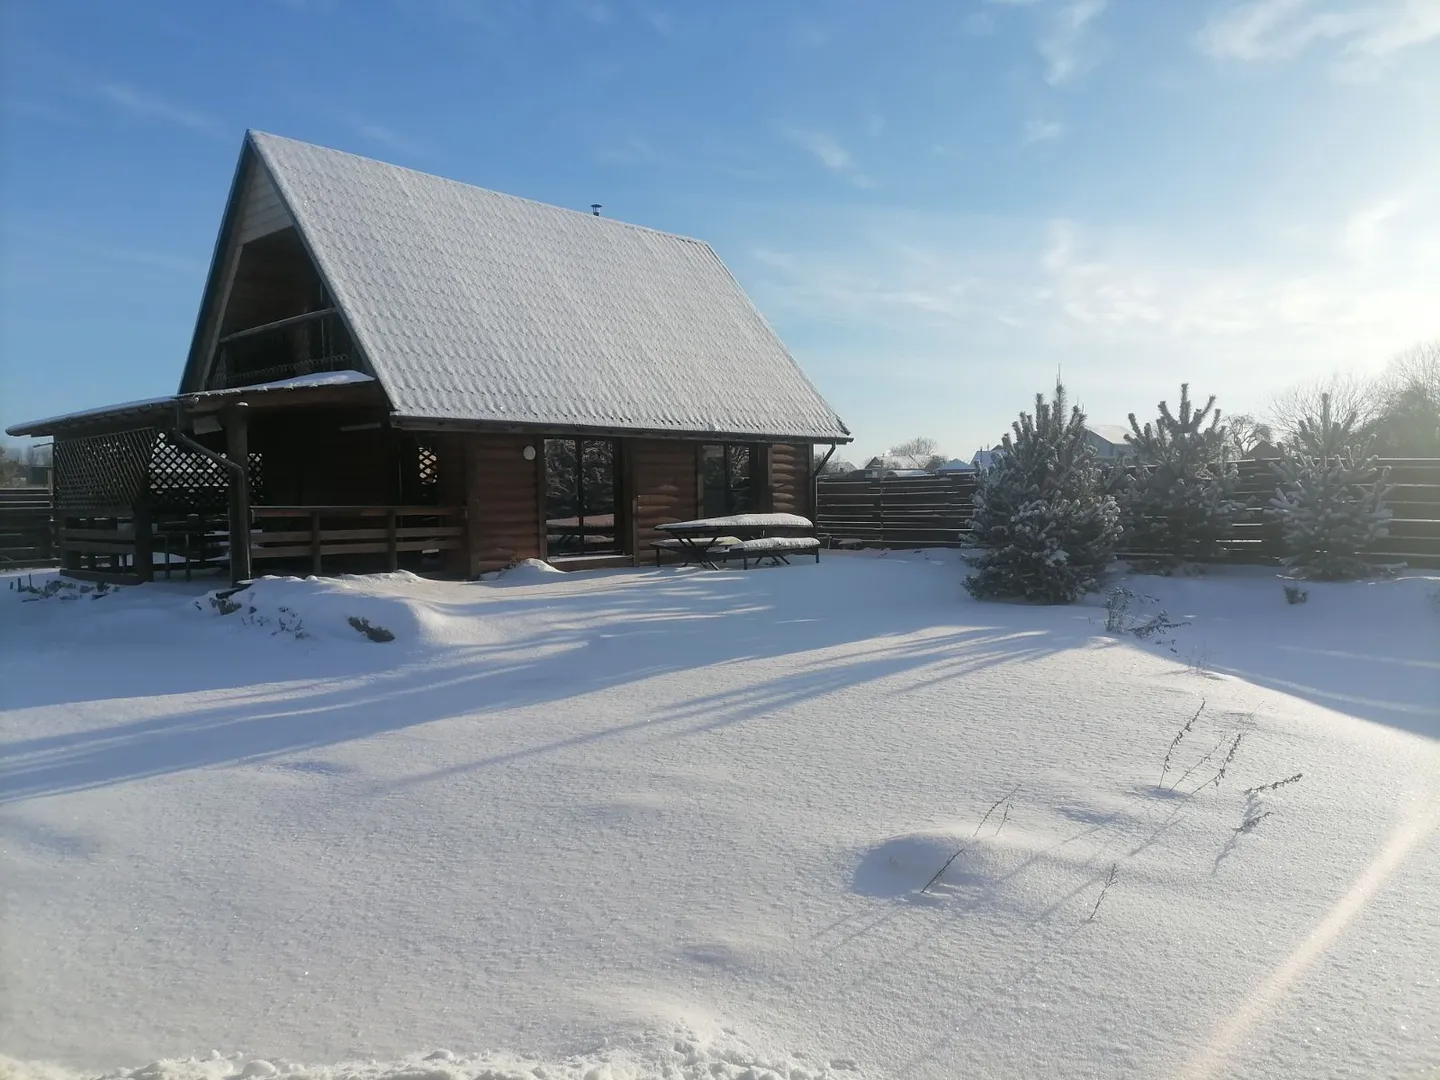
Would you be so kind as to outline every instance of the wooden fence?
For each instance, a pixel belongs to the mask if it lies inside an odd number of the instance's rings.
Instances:
[[[816,522],[819,533],[833,542],[854,541],[882,547],[967,546],[976,480],[972,474],[860,480],[821,478],[817,484]],[[1402,562],[1419,568],[1440,567],[1440,459],[1386,459],[1391,487],[1387,502],[1392,514],[1387,537],[1376,544],[1371,553],[1380,562]],[[1221,544],[1228,562],[1274,563],[1284,554],[1279,526],[1266,512],[1278,486],[1271,461],[1241,461],[1239,496],[1247,506]],[[1122,546],[1121,554],[1132,558],[1154,554]]]
[[[877,479],[820,478],[817,483],[816,530],[835,541],[860,541],[870,545],[896,547],[961,546],[973,515],[974,474],[943,474],[926,476]]]
[[[0,489],[0,568],[39,567],[54,565],[56,559],[52,521],[53,499],[50,490],[42,488]]]

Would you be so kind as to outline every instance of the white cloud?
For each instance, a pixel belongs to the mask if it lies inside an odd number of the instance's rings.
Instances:
[[[597,25],[606,25],[613,21],[613,13],[608,5],[601,0],[570,0],[570,8],[585,19]]]
[[[868,137],[875,138],[883,134],[887,124],[886,117],[873,104],[869,104],[863,109],[862,118],[865,132]]]
[[[1392,223],[1406,212],[1416,198],[1411,193],[1384,197],[1363,206],[1349,217],[1342,229],[1338,246],[1343,254],[1359,263],[1370,263],[1383,253]]]
[[[1095,66],[1099,62],[1090,28],[1092,23],[1106,10],[1108,0],[1075,0],[1061,7],[1052,17],[1048,28],[1040,40],[1039,50],[1046,63],[1046,81],[1053,86],[1059,86]]]
[[[672,12],[656,7],[642,7],[640,11],[640,16],[655,32],[663,37],[670,38],[676,37],[679,32],[679,26]]]
[[[200,134],[224,137],[225,131],[215,119],[200,111],[168,101],[123,82],[104,79],[87,80],[84,87],[87,92],[133,119],[158,122],[183,128]]]
[[[1038,143],[1057,139],[1064,133],[1064,126],[1059,121],[1038,119],[1032,119],[1026,122],[1024,133],[1024,142],[1029,143]]]
[[[857,169],[853,156],[836,138],[824,132],[794,128],[782,125],[779,130],[786,139],[815,158],[823,167],[832,172],[843,176],[856,186],[867,189],[875,186],[873,180]]]
[[[1203,52],[1217,59],[1253,62],[1282,60],[1300,55],[1314,47],[1329,45],[1336,51],[1336,72],[1344,77],[1364,74],[1399,51],[1440,40],[1440,3],[1432,0],[1249,0],[1220,9],[1205,23],[1197,41]]]
[[[981,11],[968,13],[961,21],[960,25],[961,33],[968,37],[985,37],[993,33],[995,26],[994,18],[988,13]]]
[[[417,154],[421,152],[420,146],[409,138],[381,124],[352,118],[350,125],[356,134],[367,141],[390,150],[406,154]]]
[[[846,373],[859,400],[884,389],[867,383],[877,357],[900,351],[932,359],[918,368],[933,389],[966,390],[965,409],[978,417],[1018,406],[1063,358],[1067,375],[1099,420],[1119,418],[1187,378],[1220,395],[1227,410],[1263,410],[1272,393],[1321,369],[1376,367],[1405,346],[1440,336],[1440,307],[1435,306],[1432,282],[1440,278],[1440,189],[1419,184],[1403,196],[1387,195],[1347,207],[1333,206],[1308,221],[1233,224],[1230,241],[1216,244],[1215,227],[1178,222],[1139,230],[1067,219],[915,218],[852,211],[847,221],[853,243],[820,240],[764,252],[754,289],[763,310],[794,313],[806,325],[833,327],[834,340],[817,348],[817,355],[836,347],[852,357]],[[944,421],[939,412],[914,418],[922,426]],[[912,412],[927,409],[924,398],[911,401]]]
[[[785,128],[784,133],[794,144],[810,153],[827,169],[837,172],[844,172],[851,168],[853,164],[851,153],[833,137],[825,133],[816,131],[807,131]]]

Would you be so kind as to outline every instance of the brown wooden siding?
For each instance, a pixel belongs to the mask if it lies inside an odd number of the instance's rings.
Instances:
[[[220,242],[223,246],[218,263],[219,273],[211,308],[203,313],[204,323],[201,338],[202,360],[193,372],[188,370],[183,390],[201,390],[221,332],[221,319],[226,310],[244,242],[295,224],[279,202],[279,195],[266,167],[256,157],[246,166],[238,207],[228,235],[222,235]]]
[[[770,448],[771,509],[777,513],[791,513],[811,518],[809,475],[808,471],[811,449],[805,445],[777,444]]]
[[[241,202],[239,218],[236,230],[236,242],[240,244],[290,226],[294,223],[266,169],[258,165],[252,170]]]
[[[697,444],[692,442],[657,440],[635,440],[629,443],[629,465],[634,486],[634,516],[636,535],[636,557],[643,560],[650,551],[650,545],[664,534],[656,532],[655,526],[662,523],[693,518],[699,514]]]
[[[543,460],[540,439],[519,435],[478,435],[458,437],[465,468],[469,538],[467,574],[472,576],[526,559],[544,557],[544,536],[540,523],[541,492],[537,462]],[[536,461],[526,460],[522,452],[527,444],[537,449]]]

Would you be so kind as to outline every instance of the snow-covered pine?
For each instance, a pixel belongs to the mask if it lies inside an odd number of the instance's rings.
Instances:
[[[1141,427],[1133,413],[1128,416],[1132,431],[1126,438],[1136,453],[1138,466],[1123,485],[1121,497],[1128,548],[1156,557],[1163,565],[1173,566],[1192,561],[1211,561],[1220,553],[1218,544],[1245,505],[1234,497],[1239,475],[1227,452],[1227,435],[1212,395],[1202,409],[1191,406],[1188,384],[1182,384],[1178,413],[1172,413],[1165,401],[1160,402],[1158,419]]]
[[[1037,393],[1035,415],[1022,413],[1003,440],[996,467],[981,474],[971,529],[975,544],[987,550],[970,560],[973,570],[964,585],[977,598],[1017,597],[1044,603],[1067,603],[1098,587],[1100,575],[1111,562],[1120,536],[1119,507],[1106,491],[1094,452],[1086,443],[1085,415],[1077,406],[1067,411],[1065,387],[1057,383],[1052,403]]]
[[[1296,576],[1329,580],[1353,579],[1374,572],[1365,554],[1376,541],[1388,535],[1386,525],[1392,513],[1383,505],[1388,491],[1388,471],[1379,466],[1371,449],[1372,439],[1361,433],[1355,412],[1336,418],[1329,394],[1322,396],[1320,415],[1301,419],[1276,466],[1281,486],[1271,503],[1272,511],[1279,520],[1288,553],[1283,562]]]

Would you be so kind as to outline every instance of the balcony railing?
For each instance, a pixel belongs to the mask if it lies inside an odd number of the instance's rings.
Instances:
[[[218,354],[208,383],[209,389],[225,389],[273,382],[305,375],[355,369],[354,357],[348,333],[333,308],[286,318],[272,323],[231,333],[220,339]]]

